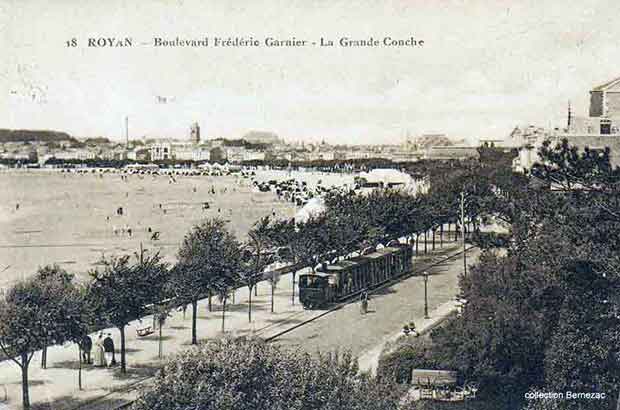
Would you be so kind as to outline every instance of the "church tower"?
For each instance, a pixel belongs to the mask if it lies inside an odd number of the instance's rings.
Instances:
[[[196,122],[192,124],[191,128],[190,139],[193,144],[198,145],[200,142],[200,128],[197,122]]]

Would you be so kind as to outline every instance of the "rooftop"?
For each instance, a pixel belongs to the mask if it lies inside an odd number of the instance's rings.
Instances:
[[[620,77],[617,78],[612,80],[608,82],[593,88],[592,91],[607,91],[612,88],[613,88],[617,85],[620,84]]]

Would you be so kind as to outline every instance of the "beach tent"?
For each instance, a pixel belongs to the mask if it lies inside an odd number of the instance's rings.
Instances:
[[[373,184],[378,183],[383,183],[384,186],[393,185],[400,185],[411,186],[415,184],[414,179],[410,175],[395,169],[375,169],[369,172],[362,172],[359,176],[365,179],[369,183]]]
[[[428,189],[428,185],[426,182],[419,180],[416,181],[412,176],[408,174],[395,169],[375,169],[369,172],[363,172],[359,174],[359,177],[364,178],[369,185],[398,188],[402,189],[411,193],[426,192]]]
[[[305,222],[312,216],[316,217],[325,211],[326,207],[322,199],[317,197],[313,197],[295,214],[295,222]]]

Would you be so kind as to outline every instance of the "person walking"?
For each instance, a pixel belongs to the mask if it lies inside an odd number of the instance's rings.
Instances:
[[[115,354],[115,348],[113,340],[111,337],[111,334],[107,334],[106,338],[102,342],[106,360],[108,367],[116,365]]]
[[[368,309],[368,295],[366,291],[362,291],[360,295],[361,308],[361,312],[364,316],[367,313]]]
[[[82,359],[83,363],[88,364],[92,364],[91,353],[91,352],[93,345],[91,337],[87,335],[82,338],[82,339],[80,343],[80,346],[82,350]]]
[[[104,334],[100,333],[95,344],[94,349],[94,361],[93,365],[96,367],[106,367],[106,362],[105,353],[103,345],[103,335]]]

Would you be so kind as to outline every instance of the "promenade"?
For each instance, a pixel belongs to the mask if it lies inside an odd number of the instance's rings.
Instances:
[[[136,329],[151,323],[152,317],[143,318],[142,323],[134,321],[126,328],[127,344],[127,374],[122,374],[118,366],[111,368],[97,368],[90,365],[82,365],[82,390],[78,390],[78,349],[76,344],[49,347],[47,357],[47,369],[40,369],[40,352],[35,353],[29,369],[30,395],[33,409],[66,410],[97,410],[112,409],[134,398],[142,385],[148,384],[150,378],[165,361],[165,357],[191,347],[191,308],[184,317],[181,311],[175,311],[163,327],[163,359],[158,359],[159,341],[157,332],[145,337],[137,337]],[[304,310],[296,297],[295,304],[291,304],[291,274],[281,277],[275,293],[274,304],[275,313],[271,313],[271,297],[270,284],[262,281],[258,286],[258,296],[252,296],[252,323],[248,322],[247,304],[248,296],[247,288],[239,288],[235,294],[235,304],[229,298],[225,318],[225,333],[230,336],[251,336],[283,339],[284,345],[291,336],[295,339],[314,324],[326,323],[341,312],[357,308],[357,303],[329,308],[335,312],[329,313],[325,310]],[[13,361],[5,361],[0,364],[0,409],[21,409],[21,372]],[[217,299],[213,297],[213,312],[208,312],[206,299],[199,303],[197,328],[199,341],[221,337],[222,314],[221,305]],[[459,243],[450,242],[432,252],[414,259],[414,271],[418,273],[460,251]],[[434,280],[429,281],[429,294],[441,292],[442,300],[455,293],[453,288],[456,281],[453,277],[449,282],[449,290],[441,291],[438,287],[446,287],[437,279],[438,289],[434,289]],[[117,329],[106,329],[103,333],[111,333],[117,348],[117,362],[120,357],[119,349],[120,337]],[[388,330],[380,330],[378,342],[384,341],[386,333],[392,334],[398,330],[390,321]],[[363,368],[370,371],[375,355],[363,357]],[[421,278],[413,276],[406,281],[420,281]],[[440,301],[436,299],[430,308],[434,309]],[[390,315],[386,306],[381,316]],[[342,342],[341,348],[348,348],[344,340],[336,340]],[[348,332],[341,326],[341,332]]]

